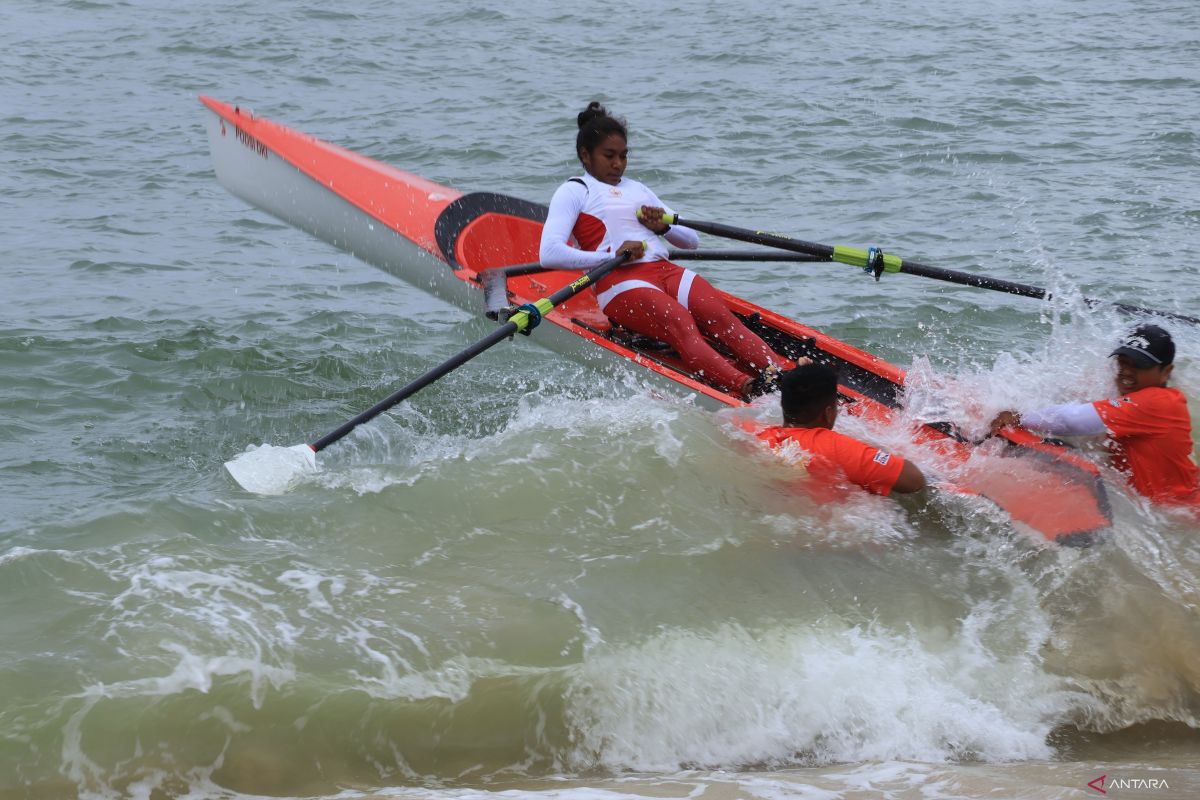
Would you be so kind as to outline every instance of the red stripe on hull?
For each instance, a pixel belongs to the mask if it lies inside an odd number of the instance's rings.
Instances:
[[[235,136],[249,148],[268,150],[345,200],[430,252],[441,255],[434,234],[434,223],[443,209],[463,193],[296,131],[206,96],[201,96],[200,101],[223,120],[222,135]]]

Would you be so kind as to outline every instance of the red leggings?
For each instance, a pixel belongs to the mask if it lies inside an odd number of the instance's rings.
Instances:
[[[675,297],[687,271],[665,260],[619,268],[601,280],[595,288],[599,294],[626,281],[650,282],[655,288],[644,286],[626,289],[612,297],[604,308],[604,313],[613,321],[637,333],[665,341],[679,354],[688,370],[700,375],[718,387],[728,391],[740,391],[752,374],[756,374],[770,364],[782,367],[787,364],[732,313],[714,288],[704,279],[695,274],[684,298],[686,307]],[[737,367],[709,345],[703,334],[711,336],[731,350],[738,362]]]

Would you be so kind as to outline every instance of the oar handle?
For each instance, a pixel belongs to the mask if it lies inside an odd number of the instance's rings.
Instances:
[[[345,436],[358,426],[375,418],[498,343],[518,332],[528,332],[540,322],[540,318],[568,299],[594,284],[631,256],[629,250],[600,264],[574,281],[546,297],[522,307],[504,324],[486,336],[422,375],[337,428],[309,445],[314,452],[319,452]]]

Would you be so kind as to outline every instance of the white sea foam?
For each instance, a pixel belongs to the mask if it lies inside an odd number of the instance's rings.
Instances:
[[[578,735],[578,747],[571,757],[578,768],[600,766],[612,769],[673,770],[685,765],[730,767],[745,764],[794,762],[798,754],[817,762],[911,759],[933,762],[966,758],[1001,760],[1051,757],[1053,751],[1046,742],[1053,714],[1066,706],[1058,683],[1024,656],[998,657],[972,637],[932,644],[912,634],[891,633],[872,628],[780,629],[756,633],[728,624],[707,633],[669,631],[637,647],[593,658],[572,674],[568,715]],[[1008,690],[997,692],[994,685],[1007,682]]]
[[[1086,315],[1074,318],[1071,324],[1056,323],[1047,334],[1027,343],[1027,349],[1000,352],[989,365],[976,362],[960,364],[950,372],[935,367],[927,356],[917,356],[905,372],[904,419],[914,422],[951,421],[969,438],[980,438],[988,433],[988,424],[1001,410],[1027,410],[1048,405],[1097,399],[1113,393],[1113,366],[1108,357],[1112,345],[1125,330],[1124,324],[1102,315]]]
[[[115,684],[97,684],[84,691],[85,697],[144,697],[177,695],[189,689],[206,693],[211,690],[214,678],[223,676],[246,675],[251,681],[251,697],[256,708],[261,706],[267,686],[279,687],[294,678],[293,669],[266,665],[256,659],[233,655],[211,656],[194,653],[182,645],[168,641],[162,643],[162,648],[177,655],[178,661],[170,674],[126,681]]]
[[[360,682],[357,688],[376,698],[412,700],[445,699],[453,703],[465,702],[478,680],[511,677],[535,677],[556,673],[556,669],[516,665],[495,659],[457,655],[449,658],[434,668],[417,671],[407,664],[402,675],[400,670],[389,669],[385,678],[358,675]]]
[[[15,546],[0,555],[0,565],[12,563],[42,554],[50,554],[69,559],[76,555],[69,551],[54,549],[43,549],[20,546]]]
[[[277,579],[281,584],[306,593],[310,607],[323,612],[331,613],[334,609],[326,595],[326,591],[332,599],[346,590],[345,583],[340,577],[329,577],[311,570],[292,569],[281,573]]]
[[[598,458],[616,458],[623,454],[610,452],[605,443],[633,440],[638,442],[637,459],[656,458],[674,467],[689,450],[677,427],[682,412],[696,410],[690,402],[676,398],[648,398],[645,387],[631,381],[630,394],[616,397],[546,398],[538,391],[530,391],[519,397],[514,415],[501,430],[482,436],[465,433],[437,433],[423,430],[416,424],[409,430],[384,417],[356,430],[347,440],[352,455],[333,449],[324,461],[319,483],[330,488],[348,488],[360,494],[376,494],[395,486],[410,486],[452,462],[485,463],[501,470],[533,467],[560,471],[574,459],[592,467]],[[289,489],[305,476],[301,470],[279,475],[248,476],[255,487]],[[418,419],[419,412],[402,406],[395,413]]]
[[[108,783],[109,769],[98,764],[87,754],[84,744],[84,726],[89,715],[101,704],[124,698],[162,698],[193,690],[205,693],[210,692],[215,678],[226,676],[244,676],[248,679],[255,708],[261,707],[267,686],[278,688],[293,680],[296,674],[290,669],[269,666],[254,659],[237,656],[205,656],[192,652],[182,645],[168,641],[162,644],[163,649],[175,654],[178,660],[170,674],[105,684],[93,684],[63,703],[78,702],[78,706],[69,716],[62,730],[61,772],[76,784],[80,797],[106,798],[114,796]],[[130,796],[151,797],[153,789],[170,776],[155,770],[145,771],[140,782],[129,790]],[[224,723],[232,733],[241,726],[228,714],[215,709],[205,716]],[[206,782],[212,768],[195,767],[185,771],[189,782]]]
[[[555,601],[561,606],[575,616],[579,623],[583,636],[583,653],[585,657],[597,646],[603,642],[603,637],[600,631],[590,624],[587,619],[585,609],[568,595],[564,593],[558,596]],[[566,648],[562,654],[566,655]]]

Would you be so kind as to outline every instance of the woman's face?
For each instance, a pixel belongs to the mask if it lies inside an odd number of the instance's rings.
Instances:
[[[609,135],[590,151],[580,150],[579,157],[587,172],[599,181],[612,185],[618,185],[627,166],[628,156],[628,147],[626,139],[619,134],[614,133]]]

